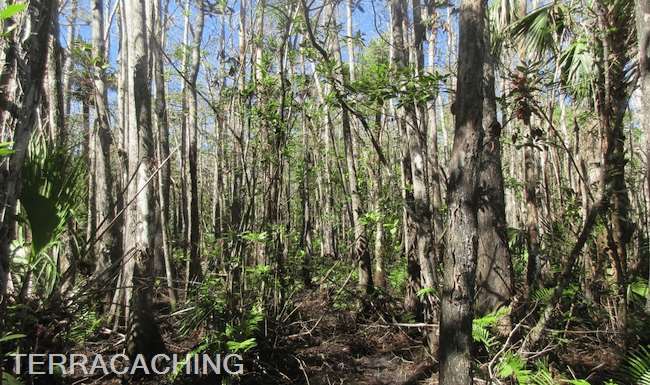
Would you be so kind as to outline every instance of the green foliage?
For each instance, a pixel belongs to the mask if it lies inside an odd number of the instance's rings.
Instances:
[[[2,376],[2,384],[11,385],[23,385],[23,382],[19,380],[11,374],[5,371],[3,371]]]
[[[80,182],[82,178],[82,161],[69,155],[65,150],[57,148],[50,149],[43,139],[37,139],[32,142],[23,169],[23,186],[20,201],[25,209],[27,218],[32,234],[32,254],[37,255],[57,239],[64,229],[66,222],[74,213],[82,197],[82,186]]]
[[[594,53],[590,44],[586,38],[579,38],[573,40],[562,52],[559,57],[562,73],[562,80],[572,94],[579,99],[588,99],[593,92],[593,85],[597,71],[594,59]]]
[[[642,346],[636,351],[629,354],[626,359],[621,370],[621,377],[625,383],[639,385],[650,385],[650,347],[646,346]]]
[[[225,291],[223,280],[219,277],[210,275],[205,277],[199,286],[193,289],[190,294],[187,306],[188,311],[182,313],[179,331],[181,335],[186,335],[202,327],[207,327],[219,329],[225,325],[226,321],[225,308],[226,308]]]
[[[387,281],[389,285],[395,292],[399,293],[403,293],[405,289],[408,278],[408,273],[406,263],[403,261],[399,261],[401,262],[394,266],[389,270],[387,277]]]
[[[510,32],[513,37],[517,39],[523,39],[529,52],[539,57],[543,55],[547,52],[553,52],[557,50],[558,37],[562,35],[569,22],[570,14],[568,7],[561,3],[550,3],[549,5],[540,7],[534,10],[518,20],[509,27]]]
[[[31,234],[31,244],[25,244],[24,237],[20,236],[12,245],[15,256],[14,263],[27,271],[36,273],[35,277],[47,295],[51,293],[58,279],[59,270],[55,258],[47,252],[59,244],[69,219],[73,218],[78,208],[83,202],[83,161],[61,148],[50,148],[41,136],[31,142],[23,168],[23,185],[19,199],[24,210],[20,219],[29,226]]]
[[[540,288],[535,290],[534,290],[532,294],[531,295],[531,299],[538,302],[543,303],[548,303],[552,297],[554,289],[550,288]]]
[[[530,380],[531,370],[526,369],[526,361],[518,355],[511,352],[507,352],[497,366],[497,376],[502,379],[514,378],[518,384],[528,384]]]
[[[370,210],[365,213],[361,216],[360,221],[362,224],[366,226],[377,223],[382,220],[382,215],[379,211]]]
[[[556,382],[553,378],[551,374],[546,366],[541,366],[537,368],[537,369],[530,377],[530,385],[559,385],[559,381]]]
[[[0,343],[3,343],[19,339],[26,337],[26,335],[24,334],[9,333],[0,337]]]
[[[246,352],[253,348],[257,346],[256,338],[251,338],[241,341],[229,341],[225,344],[230,352],[235,353]]]
[[[436,289],[431,287],[427,287],[421,289],[416,292],[417,297],[421,299],[428,295],[437,296],[437,291],[435,290]]]
[[[101,318],[95,311],[85,310],[83,312],[75,317],[70,330],[68,337],[72,342],[81,343],[85,341],[90,336],[94,335],[100,327],[103,321]]]
[[[27,9],[28,5],[27,3],[15,3],[8,6],[1,10],[0,11],[0,20],[5,20],[10,18]]]
[[[647,280],[639,279],[628,285],[627,293],[628,301],[631,302],[637,301],[643,303],[646,299],[650,293],[649,292],[650,289]]]
[[[497,344],[497,339],[492,333],[490,329],[497,325],[499,321],[510,313],[510,307],[501,307],[479,318],[473,319],[472,332],[472,336],[475,341],[483,344],[488,350]]]
[[[255,232],[247,231],[241,234],[241,238],[247,241],[252,242],[263,243],[267,241],[268,239],[268,233],[265,231],[259,232]]]
[[[550,372],[546,363],[538,363],[534,370],[528,369],[526,360],[517,354],[509,351],[503,357],[500,361],[497,367],[497,376],[501,379],[513,378],[518,385],[557,385],[566,383],[574,385],[590,385],[589,382],[583,379],[567,379],[560,377],[555,379]]]
[[[9,357],[13,354],[15,354],[15,351],[11,352],[7,352],[6,346],[1,346],[10,342],[14,342],[21,339],[25,338],[26,336],[25,334],[11,333],[4,333],[0,338],[0,351],[3,351],[5,357]],[[14,376],[6,371],[3,371],[2,376],[2,384],[15,385],[22,385],[23,383]]]
[[[14,153],[15,151],[11,148],[13,144],[13,142],[0,142],[0,158],[2,157],[6,157]]]

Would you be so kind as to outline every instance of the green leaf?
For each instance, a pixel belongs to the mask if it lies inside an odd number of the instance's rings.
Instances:
[[[11,385],[23,385],[23,383],[15,377],[7,372],[3,372],[2,375],[2,384]]]
[[[54,235],[61,222],[55,204],[49,199],[29,189],[24,189],[23,193],[20,200],[25,209],[32,234],[32,251],[35,257],[51,242]]]
[[[435,295],[436,293],[435,289],[430,287],[426,287],[419,290],[418,290],[416,294],[418,298],[422,299],[424,297],[428,295]]]
[[[591,385],[589,382],[583,379],[575,379],[573,380],[569,380],[568,382],[572,385]]]
[[[5,157],[10,155],[14,153],[15,151],[11,148],[13,144],[13,142],[0,142],[0,157]]]
[[[26,335],[22,334],[9,334],[2,337],[0,337],[0,343],[2,343],[14,340],[19,339],[26,337]]]
[[[0,12],[0,20],[4,20],[8,19],[12,17],[18,13],[24,11],[29,6],[25,3],[16,3],[6,7],[2,10]]]
[[[228,350],[234,353],[241,352],[246,352],[251,349],[258,345],[257,344],[255,338],[249,338],[249,339],[242,341],[229,341],[226,343]]]

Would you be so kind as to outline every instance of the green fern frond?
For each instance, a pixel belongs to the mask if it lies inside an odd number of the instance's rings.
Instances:
[[[531,298],[533,300],[542,303],[548,303],[550,300],[553,294],[553,289],[551,288],[539,288],[532,293]]]
[[[474,341],[481,343],[489,350],[491,348],[498,342],[495,336],[492,335],[490,328],[496,326],[502,318],[509,314],[510,310],[510,307],[501,307],[479,318],[474,319],[473,322],[472,334]]]
[[[525,385],[530,383],[531,370],[526,369],[526,361],[520,356],[511,352],[509,352],[504,355],[497,368],[497,376],[502,379],[514,378],[518,384]]]

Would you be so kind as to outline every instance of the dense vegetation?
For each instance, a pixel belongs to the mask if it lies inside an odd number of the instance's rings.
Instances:
[[[650,168],[650,5],[640,0],[520,1],[290,0],[5,0],[0,2],[0,319],[0,384],[106,383],[405,384],[650,384]],[[178,371],[155,377],[14,374],[12,353],[136,354],[242,353],[244,375],[188,376]]]

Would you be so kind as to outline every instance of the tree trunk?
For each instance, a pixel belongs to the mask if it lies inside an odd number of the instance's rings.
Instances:
[[[204,22],[204,15],[203,2],[199,0],[197,17],[194,26],[194,38],[192,43],[191,56],[187,74],[187,78],[189,89],[187,93],[188,100],[187,129],[188,136],[187,140],[188,150],[187,154],[190,180],[190,188],[189,195],[187,199],[190,204],[187,227],[190,253],[187,269],[187,276],[188,282],[200,281],[202,276],[200,257],[200,228],[198,178],[198,146],[197,142],[198,136],[197,85],[197,78],[200,65],[200,53]]]
[[[621,335],[620,345],[624,349],[627,318],[627,246],[634,232],[634,226],[629,219],[629,200],[625,177],[625,142],[623,118],[627,107],[626,72],[624,68],[628,54],[625,43],[630,27],[629,21],[625,17],[625,12],[612,9],[599,0],[596,5],[599,26],[605,35],[599,42],[602,49],[602,56],[598,61],[598,88],[596,92],[596,109],[598,113],[601,132],[601,148],[604,155],[603,163],[607,168],[607,188],[611,193],[609,218],[611,226],[607,228],[608,234],[608,252],[616,280],[617,292],[617,326]],[[612,150],[608,153],[604,150],[608,148]]]
[[[357,176],[356,151],[353,142],[349,110],[342,108],[342,129],[345,151],[345,155],[348,172],[348,185],[351,203],[352,217],[352,223],[354,238],[354,258],[357,262],[359,271],[358,284],[359,288],[367,294],[372,291],[372,271],[370,254],[364,225],[360,219],[363,212],[361,197],[358,190],[359,186]],[[337,35],[329,35],[330,45],[330,51],[338,64],[342,63],[340,44]],[[332,14],[332,23],[336,24],[335,10],[331,10]],[[343,82],[347,81],[344,76],[339,76],[339,81]]]
[[[51,0],[56,3],[57,12],[52,18],[49,40],[49,52],[47,64],[47,84],[46,95],[48,96],[46,102],[48,106],[48,113],[50,133],[57,144],[61,146],[66,144],[68,134],[66,128],[65,121],[64,100],[62,80],[62,51],[59,40],[58,6],[60,1],[56,0]]]
[[[96,61],[93,70],[93,78],[94,88],[93,93],[96,112],[95,128],[91,135],[90,141],[94,150],[94,175],[96,192],[93,198],[97,212],[96,216],[99,226],[92,230],[98,234],[102,232],[111,223],[115,214],[114,207],[113,178],[111,168],[111,154],[110,149],[112,140],[109,125],[108,106],[105,82],[105,72],[103,68],[106,55],[104,43],[104,12],[103,0],[92,0],[92,31],[93,55]],[[97,256],[96,272],[102,272],[114,259],[114,248],[118,234],[112,228],[101,238],[97,240],[95,255]]]
[[[20,195],[21,187],[21,174],[29,142],[37,121],[38,107],[41,101],[48,51],[48,38],[53,18],[57,11],[56,2],[44,0],[32,0],[29,4],[28,13],[25,17],[29,25],[26,29],[32,32],[22,40],[21,50],[16,53],[22,56],[22,63],[17,69],[17,77],[20,82],[22,91],[17,108],[16,121],[13,136],[13,147],[15,151],[10,157],[8,162],[4,162],[0,174],[0,314],[4,315],[5,297],[11,260],[9,246],[16,233],[16,216],[17,200]],[[0,315],[0,322],[5,318]]]
[[[127,354],[132,357],[136,354],[142,354],[148,358],[165,350],[158,326],[151,310],[153,279],[152,273],[153,241],[155,234],[155,192],[152,180],[155,167],[155,156],[153,134],[151,123],[151,102],[149,70],[149,52],[147,32],[148,28],[145,7],[145,0],[127,0],[125,9],[127,24],[129,96],[128,143],[128,165],[129,173],[134,176],[134,181],[129,185],[127,202],[136,201],[127,208],[126,229],[127,277],[126,281],[132,288],[126,290],[126,303],[128,307]]]
[[[650,165],[650,4],[637,0],[636,3],[636,12],[637,30],[639,45],[639,81],[641,86],[642,98],[641,127],[645,132],[646,138],[646,164]],[[646,167],[646,187],[645,191],[646,197],[645,201],[650,203],[650,167]],[[650,290],[648,290],[646,305],[646,313],[650,314]],[[648,279],[650,283],[650,274]]]
[[[487,28],[485,33],[484,80],[483,126],[485,133],[479,180],[481,194],[478,215],[479,238],[477,270],[477,298],[476,309],[478,313],[484,314],[504,305],[508,305],[514,293],[513,271],[508,246],[506,231],[507,227],[505,209],[504,182],[502,170],[501,147],[500,137],[501,133],[501,126],[497,118],[495,91],[495,77],[494,59],[489,51],[490,43]]]
[[[483,42],[485,3],[481,0],[462,0],[460,7],[460,32],[458,55],[458,77],[454,112],[456,116],[454,143],[450,160],[448,196],[449,220],[447,238],[447,249],[443,259],[444,278],[441,299],[440,345],[440,371],[439,384],[444,385],[469,385],[473,383],[471,368],[472,327],[476,264],[478,247],[477,213],[479,196],[478,181],[483,137],[482,122],[483,96],[483,74],[479,69],[483,68],[484,46]]]
[[[65,59],[63,75],[62,88],[64,102],[65,116],[69,116],[72,97],[71,94],[71,83],[70,78],[73,71],[73,67],[72,46],[76,37],[77,10],[78,4],[78,0],[70,0],[70,13],[68,19],[68,27],[66,35],[66,39],[68,46],[68,51]]]
[[[165,44],[165,20],[167,13],[168,0],[166,0],[164,6],[162,0],[155,0],[154,21],[154,35],[152,39],[154,44],[152,56],[153,64],[153,76],[155,84],[155,98],[154,103],[155,115],[155,125],[157,133],[157,158],[160,169],[158,173],[158,193],[161,209],[159,214],[162,252],[165,273],[171,305],[175,306],[176,298],[174,278],[169,239],[170,209],[171,162],[170,157],[169,130],[167,110],[163,55]]]

